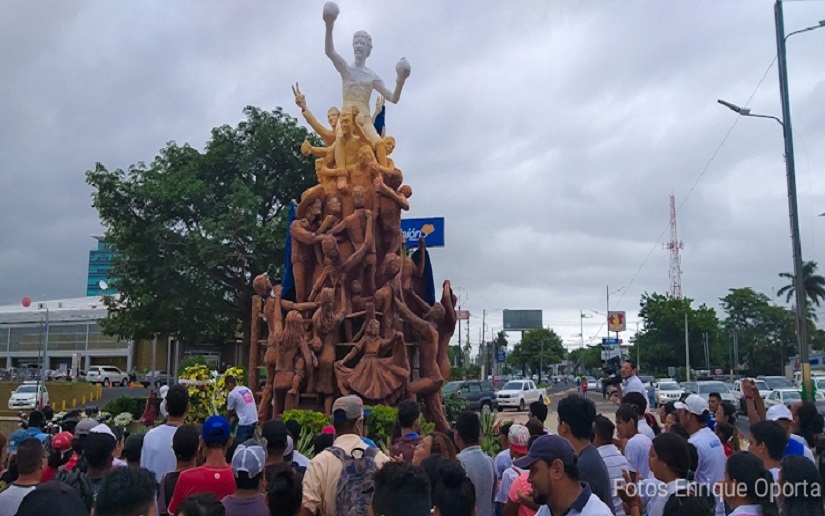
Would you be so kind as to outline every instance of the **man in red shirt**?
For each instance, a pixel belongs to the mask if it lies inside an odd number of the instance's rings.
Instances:
[[[212,493],[220,500],[236,492],[236,485],[232,467],[226,461],[226,452],[232,441],[231,427],[228,421],[222,416],[211,416],[204,423],[200,440],[200,446],[206,450],[206,461],[202,466],[181,472],[168,508],[170,514],[174,514],[179,504],[192,494],[207,493]]]

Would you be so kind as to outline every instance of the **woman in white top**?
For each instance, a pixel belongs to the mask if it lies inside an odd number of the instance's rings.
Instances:
[[[728,459],[726,466],[725,479],[721,488],[724,499],[733,511],[728,516],[778,516],[778,510],[774,495],[773,476],[764,466],[761,460],[754,455],[747,452],[737,452]]]
[[[620,488],[619,493],[625,503],[624,507],[628,516],[640,516],[644,513],[648,516],[693,516],[702,515],[713,516],[715,503],[712,497],[701,495],[691,488],[689,482],[698,463],[698,456],[695,449],[682,437],[674,433],[662,433],[654,439],[648,456],[650,471],[656,480],[650,479],[640,484],[638,488],[642,496],[629,497],[626,489]],[[630,484],[630,477],[626,474],[626,481]],[[644,504],[646,511],[641,508]]]

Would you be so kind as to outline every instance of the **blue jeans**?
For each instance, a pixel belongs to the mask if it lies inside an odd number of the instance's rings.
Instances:
[[[236,429],[235,436],[235,442],[242,443],[249,439],[253,438],[254,432],[256,427],[255,423],[251,425],[238,425]]]

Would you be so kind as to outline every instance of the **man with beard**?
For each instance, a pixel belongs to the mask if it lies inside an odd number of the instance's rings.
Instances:
[[[529,469],[529,482],[532,487],[533,500],[538,504],[548,506],[550,514],[572,516],[584,515],[591,516],[612,516],[614,512],[592,492],[588,484],[579,481],[576,454],[571,444],[564,438],[557,435],[545,435],[538,438],[530,448],[527,455],[514,461],[514,466],[523,469]]]

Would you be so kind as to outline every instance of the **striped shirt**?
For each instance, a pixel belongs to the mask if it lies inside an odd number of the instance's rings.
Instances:
[[[613,506],[616,516],[625,516],[623,509],[622,502],[615,487],[623,481],[622,469],[631,471],[628,461],[616,446],[612,444],[608,444],[597,447],[597,449],[607,468],[613,494]]]

